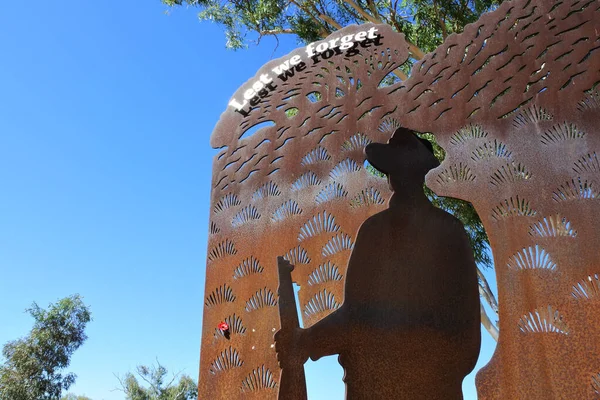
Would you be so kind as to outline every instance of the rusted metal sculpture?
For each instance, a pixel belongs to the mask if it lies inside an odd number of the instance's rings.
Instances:
[[[338,309],[306,330],[283,326],[276,336],[276,346],[283,373],[300,370],[308,355],[314,360],[337,353],[345,372],[346,394],[348,399],[462,399],[461,381],[474,367],[479,354],[480,338],[479,302],[476,268],[471,247],[462,225],[456,218],[432,205],[423,192],[425,173],[439,165],[432,152],[409,131],[399,129],[388,144],[371,144],[366,147],[367,159],[378,169],[386,174],[394,193],[389,202],[389,208],[370,217],[360,227],[347,270],[344,304]],[[290,399],[280,394],[279,399]]]
[[[385,142],[398,125],[421,132],[432,132],[448,154],[440,167],[429,172],[426,182],[436,193],[468,200],[476,207],[490,238],[496,266],[500,308],[500,338],[494,358],[477,376],[480,399],[593,398],[600,395],[599,284],[600,163],[597,154],[600,149],[600,94],[597,86],[600,81],[600,1],[510,0],[454,36],[414,66],[410,79],[386,87],[384,78],[409,58],[404,38],[385,26],[351,26],[332,35],[329,39],[356,34],[375,27],[379,37],[357,45],[358,52],[338,54],[333,50],[314,64],[302,48],[293,53],[308,62],[284,80],[276,78],[245,116],[231,107],[224,113],[211,138],[212,147],[224,148],[214,161],[212,203],[200,377],[200,398],[276,398],[280,373],[275,356],[273,335],[279,328],[275,258],[283,254],[295,267],[292,277],[301,287],[299,295],[304,326],[308,328],[341,306],[347,263],[360,223],[383,209],[390,193],[384,181],[364,172],[363,146],[371,142]],[[240,100],[253,82],[284,62],[283,58],[269,63],[233,97]],[[247,137],[250,127],[270,120],[274,124]],[[217,327],[221,320],[230,326],[230,339],[223,337]]]

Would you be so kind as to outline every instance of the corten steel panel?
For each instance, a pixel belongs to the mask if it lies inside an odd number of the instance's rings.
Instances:
[[[202,399],[255,397],[261,399],[276,398],[280,373],[275,353],[273,335],[279,329],[277,256],[283,256],[295,265],[293,278],[301,287],[299,298],[304,325],[309,326],[338,308],[343,301],[343,289],[346,267],[359,225],[369,216],[384,209],[389,193],[386,181],[366,172],[364,166],[364,146],[371,141],[386,142],[397,126],[390,115],[398,107],[387,100],[393,88],[380,83],[386,76],[408,59],[408,46],[401,35],[382,25],[350,26],[330,36],[336,38],[375,28],[379,37],[359,47],[360,53],[337,55],[314,64],[302,48],[285,57],[267,64],[232,97],[241,102],[245,90],[263,74],[273,75],[272,69],[297,54],[308,63],[306,69],[283,82],[275,77],[276,90],[245,118],[230,107],[223,114],[211,138],[212,147],[224,148],[214,161],[211,213],[199,388]],[[270,119],[276,125],[261,129],[249,137],[239,138],[252,127]],[[229,340],[216,330],[221,320],[227,321],[232,328]],[[297,108],[297,114],[285,113],[289,108]]]
[[[494,256],[499,295],[500,339],[492,361],[478,374],[477,385],[480,399],[599,399],[600,383],[600,250],[599,246],[600,202],[600,94],[597,86],[600,79],[600,1],[520,1],[508,2],[465,29],[463,34],[449,37],[444,44],[416,65],[410,78],[392,95],[391,102],[399,105],[396,116],[406,127],[433,132],[448,154],[441,166],[427,175],[427,183],[437,194],[465,199],[473,203],[488,233]]]
[[[478,375],[479,396],[484,399],[595,398],[600,390],[599,296],[600,262],[597,227],[600,220],[599,110],[600,94],[596,86],[600,79],[600,1],[529,1],[508,2],[455,35],[414,67],[410,80],[388,87],[378,88],[379,80],[407,58],[407,46],[400,36],[378,25],[385,54],[374,48],[361,49],[361,55],[309,68],[283,84],[246,119],[230,110],[224,113],[211,140],[213,147],[226,146],[214,163],[211,225],[200,375],[200,398],[274,397],[279,373],[274,353],[272,333],[278,329],[276,256],[283,254],[296,265],[293,277],[302,287],[300,299],[305,325],[310,325],[340,306],[348,256],[360,223],[383,208],[389,193],[384,182],[364,173],[362,149],[367,140],[384,142],[398,124],[419,131],[433,132],[448,154],[442,165],[428,174],[427,183],[436,193],[472,201],[488,232],[495,259],[500,305],[500,340],[492,361]],[[252,124],[271,119],[279,123],[246,139],[237,140]],[[217,323],[228,317],[233,330],[230,341],[216,333]],[[324,97],[314,104],[306,95],[318,90]],[[283,111],[297,106],[299,113],[288,120]],[[349,27],[331,37],[370,28]],[[278,60],[260,70],[257,77],[283,60]],[[375,129],[383,123],[385,134]]]

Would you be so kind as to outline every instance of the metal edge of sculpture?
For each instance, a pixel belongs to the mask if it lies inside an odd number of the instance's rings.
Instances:
[[[408,59],[408,47],[402,36],[384,25],[347,26],[322,42],[376,28],[378,39],[367,39],[352,51],[311,59],[305,49],[297,49],[287,57],[269,62],[232,97],[239,100],[262,75],[274,77],[267,95],[256,99],[246,116],[228,107],[211,136],[211,146],[223,149],[214,159],[199,389],[201,398],[276,398],[279,371],[272,336],[279,329],[276,257],[281,255],[295,266],[292,279],[300,285],[299,298],[304,326],[308,328],[341,306],[347,264],[361,223],[384,208],[390,192],[385,181],[364,171],[364,147],[370,142],[385,142],[399,126],[434,135],[447,154],[442,165],[427,174],[427,185],[438,194],[471,201],[481,217],[489,237],[495,261],[500,305],[500,340],[491,362],[476,377],[480,399],[592,398],[600,392],[600,349],[597,320],[600,288],[598,245],[600,174],[598,129],[600,104],[600,1],[509,1],[465,28],[462,34],[449,36],[444,44],[416,64],[409,79],[388,86],[385,78]],[[303,61],[280,79],[272,72],[295,55]],[[231,331],[226,337],[216,326],[226,320]],[[265,127],[248,136],[250,129],[260,124]]]

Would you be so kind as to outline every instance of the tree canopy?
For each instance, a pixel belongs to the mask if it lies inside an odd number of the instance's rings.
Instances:
[[[4,345],[2,353],[5,360],[0,367],[0,400],[53,400],[60,399],[62,392],[67,390],[76,381],[76,375],[72,373],[63,374],[63,370],[68,367],[72,355],[87,339],[85,332],[86,325],[91,321],[91,315],[89,307],[84,304],[82,298],[78,295],[72,295],[49,305],[48,309],[43,309],[35,303],[26,311],[35,319],[34,325],[29,334],[22,338],[9,342]]]
[[[122,378],[118,377],[121,387],[118,389],[125,393],[127,400],[196,400],[198,395],[197,383],[193,379],[186,375],[175,374],[169,378],[168,375],[168,370],[157,361],[156,365],[147,366],[141,365],[136,368],[137,377],[132,373],[128,373]],[[141,379],[142,383],[138,380],[138,376]],[[177,377],[179,379],[176,383]]]
[[[207,0],[161,0],[169,6],[189,5],[200,9],[199,16],[201,20],[216,22],[224,27],[227,47],[234,49],[244,48],[250,39],[259,40],[264,35],[295,34],[302,42],[312,42],[327,36],[334,31],[350,24],[368,22],[389,24],[406,35],[407,40],[412,44],[411,51],[415,59],[421,59],[424,53],[434,50],[449,34],[462,32],[464,26],[477,20],[482,13],[492,11],[502,0],[299,0],[231,0],[227,1]]]

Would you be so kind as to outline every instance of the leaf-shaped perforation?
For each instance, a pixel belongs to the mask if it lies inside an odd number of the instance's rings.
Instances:
[[[322,250],[322,255],[326,257],[331,256],[345,250],[352,249],[354,244],[350,236],[344,233],[340,233],[329,240],[325,245]]]
[[[333,180],[342,179],[346,175],[353,172],[359,171],[360,167],[357,162],[347,157],[346,159],[337,164],[331,171],[329,175]]]
[[[276,388],[277,384],[273,377],[273,373],[263,365],[253,370],[242,382],[240,390],[243,393],[255,392],[272,389]]]
[[[377,189],[373,188],[368,188],[361,191],[360,193],[350,200],[350,205],[352,208],[356,208],[364,206],[379,205],[384,204],[385,200]]]
[[[243,225],[249,222],[260,219],[261,216],[257,209],[252,204],[244,208],[233,217],[232,222],[233,227],[238,227]]]
[[[302,214],[302,210],[299,206],[297,202],[293,200],[289,200],[284,202],[281,206],[276,209],[271,218],[271,220],[277,222],[282,221],[292,216]]]
[[[357,133],[344,142],[341,147],[343,151],[364,150],[365,147],[372,142],[367,136],[361,133]]]
[[[316,91],[309,92],[311,93],[306,94],[307,99],[312,103],[315,103],[321,100],[322,100],[322,96],[320,92]]]
[[[522,316],[518,323],[519,329],[524,333],[558,333],[567,335],[569,332],[569,328],[563,320],[563,317],[558,310],[549,305],[549,306],[536,309]]]
[[[331,293],[329,293],[326,289],[321,292],[316,293],[309,301],[304,308],[304,314],[309,317],[316,314],[324,312],[328,312],[336,309],[340,307],[340,304],[335,300],[335,296]]]
[[[234,294],[232,289],[226,284],[222,284],[224,285],[218,287],[214,290],[206,297],[205,304],[206,307],[211,307],[219,305],[228,302],[234,302],[236,298]]]
[[[227,239],[218,244],[214,247],[208,252],[208,260],[212,262],[223,257],[230,255],[234,255],[238,252],[232,241]]]
[[[600,194],[594,187],[592,182],[589,182],[580,178],[575,178],[563,184],[553,192],[553,200],[557,202],[565,201],[589,199],[595,199],[600,198]]]
[[[231,207],[236,206],[241,204],[241,202],[235,194],[234,194],[229,193],[224,196],[215,204],[214,209],[214,213],[218,213]]]
[[[245,259],[235,268],[233,278],[235,279],[239,279],[249,275],[261,273],[265,270],[260,264],[258,260],[257,260],[252,256]]]
[[[309,275],[308,280],[308,285],[311,286],[328,282],[333,281],[341,281],[343,276],[339,272],[338,267],[328,261],[324,264],[320,265]]]
[[[314,237],[324,232],[335,232],[339,231],[339,226],[335,222],[335,217],[326,211],[325,211],[314,216],[310,219],[300,228],[300,232],[298,236],[298,241],[302,241],[309,238]]]
[[[440,172],[436,178],[436,182],[441,185],[444,185],[449,183],[464,182],[474,181],[476,177],[472,172],[470,168],[466,164],[460,163],[457,165],[452,165]]]
[[[461,145],[471,140],[475,139],[486,138],[489,134],[480,126],[471,124],[462,128],[458,131],[451,137],[450,142],[453,145]]]
[[[578,110],[583,112],[584,111],[591,111],[600,109],[600,92],[594,91],[585,96],[585,98],[578,103]]]
[[[234,368],[241,367],[244,363],[241,359],[238,351],[230,346],[230,347],[221,352],[217,358],[212,362],[210,367],[209,372],[214,375],[221,372]]]
[[[580,300],[587,300],[591,299],[596,298],[600,295],[600,278],[598,274],[590,275],[589,276],[573,285],[572,291],[572,295],[575,299]]]
[[[521,198],[517,195],[516,197],[512,197],[503,201],[492,209],[492,218],[497,221],[503,218],[514,216],[534,216],[538,212],[531,208],[528,200]]]
[[[393,118],[390,117],[383,120],[380,124],[378,128],[379,131],[385,134],[392,135],[397,129],[401,127],[401,125],[397,119]]]
[[[478,147],[472,152],[471,159],[477,161],[493,158],[502,158],[511,159],[512,153],[508,150],[506,145],[500,141],[493,139],[495,140],[485,143]]]
[[[341,184],[335,182],[328,185],[320,191],[317,195],[315,199],[316,203],[319,204],[338,198],[342,198],[347,197],[348,193]]]
[[[591,376],[591,384],[592,388],[594,391],[594,393],[600,395],[600,373],[598,373]]]
[[[526,126],[529,124],[535,124],[541,121],[549,121],[553,119],[552,114],[543,108],[535,105],[530,107],[523,110],[514,118],[513,122],[513,126],[518,128]]]
[[[321,184],[322,182],[313,171],[308,171],[300,176],[292,185],[292,191],[298,191],[311,186],[316,186]]]
[[[515,270],[541,269],[552,270],[556,270],[556,265],[553,261],[548,253],[543,248],[538,245],[523,248],[523,249],[512,256],[507,263],[508,268]]]
[[[209,227],[209,233],[213,235],[216,234],[217,234],[221,231],[220,230],[216,224],[212,221],[211,220]]]
[[[530,179],[532,175],[523,164],[519,163],[512,162],[501,167],[494,172],[490,177],[490,184],[497,186],[516,182]]]
[[[229,333],[233,335],[233,334],[244,335],[246,331],[246,327],[244,327],[241,318],[234,314],[225,318],[224,321],[229,327]],[[220,339],[225,337],[224,332],[218,328],[215,328],[214,339]]]
[[[261,200],[270,197],[280,196],[281,192],[277,185],[270,181],[265,184],[255,191],[252,197],[253,200]]]
[[[573,169],[576,173],[580,174],[585,173],[596,173],[600,172],[600,165],[599,161],[595,152],[585,155],[578,159],[575,163]]]
[[[529,234],[533,236],[544,237],[577,237],[577,231],[573,229],[571,222],[559,214],[556,215],[548,216],[538,221],[530,227]]]
[[[311,260],[310,259],[306,250],[300,246],[299,246],[290,250],[284,255],[284,259],[288,261],[293,265],[304,264],[309,264]]]
[[[561,124],[555,125],[542,134],[540,138],[541,143],[545,145],[549,145],[561,142],[572,139],[579,139],[585,137],[585,132],[581,131],[575,124],[565,122]]]
[[[331,156],[328,153],[324,148],[319,146],[308,153],[301,159],[301,165],[304,166],[317,164],[317,163],[331,160]]]
[[[277,299],[275,294],[269,289],[265,287],[266,288],[259,289],[246,303],[245,311],[250,312],[256,310],[261,309],[265,307],[273,307],[277,305]]]

